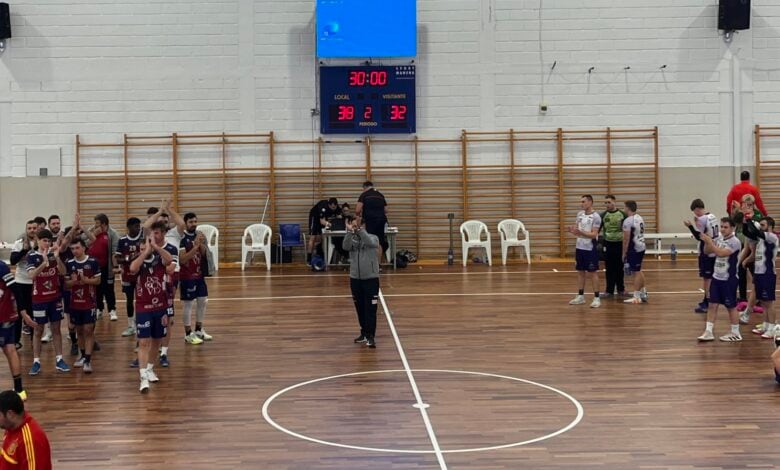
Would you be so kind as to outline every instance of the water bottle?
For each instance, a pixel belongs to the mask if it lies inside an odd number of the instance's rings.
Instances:
[[[677,252],[676,245],[672,243],[670,253],[671,251],[671,259],[672,261],[676,261],[677,257]]]

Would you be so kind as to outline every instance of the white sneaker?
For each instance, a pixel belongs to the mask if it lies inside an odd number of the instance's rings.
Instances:
[[[584,295],[578,295],[568,303],[571,305],[582,305],[586,303]]]
[[[705,330],[704,333],[697,338],[698,340],[703,342],[706,341],[713,341],[715,338],[712,332],[710,331]]]
[[[151,383],[155,383],[159,382],[159,379],[157,375],[151,370],[147,369],[146,373],[148,381]]]
[[[597,308],[601,306],[601,302],[599,297],[594,297],[594,298],[590,305],[590,308]]]
[[[762,325],[758,326],[750,331],[753,332],[751,333],[758,335],[763,335],[767,332],[764,329],[763,323]]]
[[[642,303],[647,303],[648,301],[648,295],[647,291],[643,289],[644,290],[640,291],[640,299]]]
[[[194,331],[194,334],[199,338],[204,341],[209,341],[213,340],[213,337],[207,333],[206,333],[204,329],[200,329],[202,330],[198,330]]]
[[[52,334],[47,324],[46,330],[44,334],[41,339],[42,343],[49,343],[52,339]]]
[[[136,330],[135,327],[130,326],[124,330],[121,334],[122,337],[127,337],[132,336],[136,334]]]
[[[149,388],[150,388],[149,381],[147,377],[141,377],[139,390],[142,394],[148,392]]]
[[[729,342],[737,342],[742,341],[742,338],[740,334],[736,334],[731,333],[724,335],[719,338],[720,341]]]
[[[750,313],[747,309],[737,313],[739,313],[739,323],[745,325],[749,324],[750,318]]]
[[[118,319],[117,314],[115,310],[111,310],[109,313],[109,317],[110,321],[117,321]]]
[[[100,320],[104,314],[104,311],[102,310],[97,310],[96,313],[96,320]]]
[[[74,362],[73,366],[78,368],[83,367],[85,362],[85,358],[83,356],[78,359],[78,360]]]
[[[187,335],[185,335],[184,339],[186,343],[193,345],[198,345],[203,343],[203,340],[197,337],[194,333],[194,332]]]

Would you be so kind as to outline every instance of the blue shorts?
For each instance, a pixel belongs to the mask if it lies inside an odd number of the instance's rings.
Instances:
[[[71,291],[70,290],[66,290],[62,292],[63,307],[63,311],[66,315],[70,313],[70,311]]]
[[[35,304],[32,305],[33,317],[34,321],[40,325],[44,325],[50,322],[57,322],[63,320],[63,314],[62,299],[58,299],[50,302]]]
[[[81,326],[89,324],[94,324],[96,321],[96,312],[94,308],[89,310],[72,310],[70,314],[71,323],[76,326]]]
[[[777,275],[766,272],[765,274],[755,274],[753,277],[755,293],[756,293],[756,299],[762,301],[775,301],[776,293],[775,295]]]
[[[167,336],[167,327],[163,325],[162,320],[167,314],[166,310],[161,310],[153,312],[136,313],[136,318],[137,338],[150,338],[159,339]]]
[[[15,332],[15,322],[7,322],[0,324],[0,348],[11,345],[15,345],[16,341]]]
[[[576,249],[575,262],[576,260],[576,270],[579,271],[596,272],[599,268],[599,257],[597,249],[595,248],[591,250]]]
[[[706,279],[712,279],[712,275],[713,275],[716,257],[711,257],[705,254],[699,254],[698,262],[699,268],[699,277]]]
[[[207,285],[206,284],[205,279],[197,279],[193,280],[180,280],[180,297],[182,301],[188,301],[203,297],[208,297]]]
[[[643,258],[645,254],[645,251],[637,252],[632,250],[628,250],[627,255],[626,262],[628,263],[630,271],[633,272],[640,272],[641,270]]]
[[[724,281],[716,279],[712,279],[709,292],[709,304],[719,304],[723,305],[727,308],[735,308],[737,304],[737,297],[738,279],[735,278]]]

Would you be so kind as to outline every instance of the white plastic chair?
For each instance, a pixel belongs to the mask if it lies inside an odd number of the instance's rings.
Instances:
[[[212,254],[214,262],[214,268],[217,272],[219,268],[219,231],[216,226],[205,224],[197,226],[196,230],[202,232],[206,238],[208,247]]]
[[[488,265],[492,266],[491,249],[491,237],[487,227],[483,222],[475,220],[469,220],[460,225],[460,229],[462,240],[463,266],[466,267],[468,256],[468,250],[471,248],[485,248],[487,257]],[[486,240],[482,242],[482,233],[486,234]]]
[[[525,229],[524,225],[521,221],[513,219],[507,219],[499,222],[498,229],[501,241],[502,263],[505,266],[509,247],[523,247],[525,250],[526,258],[529,265],[531,263],[530,250],[530,233]],[[519,239],[519,233],[524,234],[524,239]]]
[[[271,270],[271,246],[272,228],[264,224],[252,224],[245,229],[242,239],[242,252],[241,267],[243,272],[246,265],[251,263],[251,259],[247,261],[247,253],[251,256],[256,252],[264,252],[267,269]],[[247,236],[251,241],[247,245]]]

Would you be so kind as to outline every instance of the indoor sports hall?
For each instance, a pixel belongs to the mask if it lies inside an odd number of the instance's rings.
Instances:
[[[780,323],[774,307],[780,207],[780,7],[770,0],[621,0],[282,0],[15,0],[0,4],[0,349],[0,428],[4,429],[0,469],[208,469],[755,469],[780,467]]]

